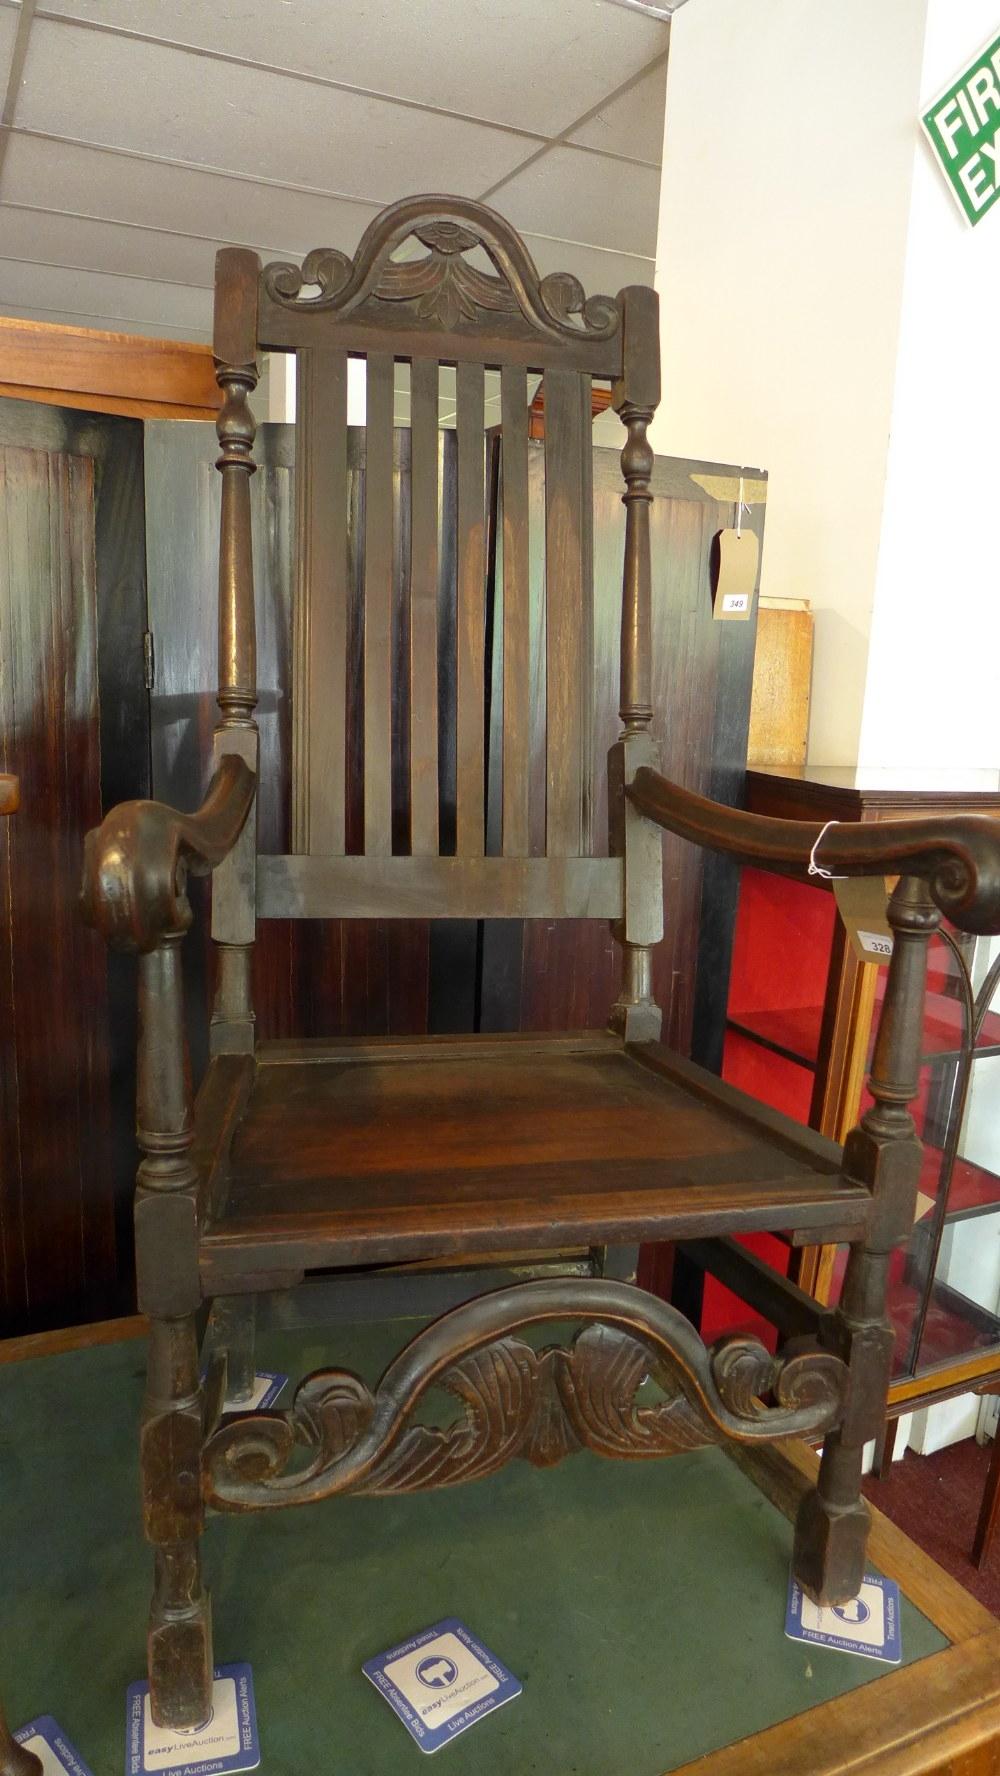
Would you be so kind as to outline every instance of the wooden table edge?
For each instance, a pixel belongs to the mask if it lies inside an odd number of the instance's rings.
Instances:
[[[998,1768],[987,1748],[995,1749],[1000,1735],[1000,1623],[990,1629],[841,1696],[668,1772],[664,1776],[876,1776],[958,1776],[991,1775]],[[973,1764],[967,1760],[981,1747],[989,1761]]]
[[[144,1336],[148,1328],[148,1320],[140,1314],[15,1337],[0,1341],[0,1365],[67,1353],[73,1351],[138,1339]]]
[[[941,1776],[955,1761],[1000,1741],[1000,1621],[873,1506],[870,1558],[951,1642],[946,1649],[779,1723],[770,1728],[667,1772],[663,1776],[875,1776]],[[818,1465],[815,1453],[801,1443],[776,1446],[730,1445],[725,1452],[782,1514],[793,1519],[802,1493],[811,1484]],[[0,1363],[9,1363],[142,1338],[147,1321],[139,1315],[17,1338],[0,1343]],[[883,1712],[886,1728],[872,1740],[873,1706]]]

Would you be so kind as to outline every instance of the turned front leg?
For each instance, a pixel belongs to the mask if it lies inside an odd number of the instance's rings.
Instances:
[[[150,1318],[147,1382],[139,1439],[144,1528],[154,1551],[154,1589],[147,1635],[151,1714],[158,1725],[186,1729],[201,1726],[211,1714],[212,1652],[209,1601],[201,1580],[199,1544],[204,1522],[201,1488],[203,1413],[199,1355],[198,1174],[191,1160],[192,1120],[183,1027],[179,943],[172,941],[141,957],[138,1141],[145,1155],[139,1168],[136,1202],[136,1248],[139,1306]]]
[[[895,1339],[887,1308],[888,1278],[891,1255],[912,1228],[922,1151],[909,1110],[919,1082],[928,940],[941,919],[923,882],[904,877],[888,903],[894,946],[869,1085],[874,1103],[845,1143],[844,1173],[869,1187],[874,1202],[865,1241],[852,1246],[833,1335],[836,1350],[849,1364],[849,1383],[841,1425],[826,1437],[817,1485],[803,1499],[796,1524],[794,1570],[801,1587],[819,1604],[838,1604],[855,1597],[863,1581],[869,1513],[860,1491],[864,1445],[879,1436],[884,1418]]]
[[[847,1399],[843,1423],[825,1438],[817,1486],[803,1499],[796,1526],[794,1574],[805,1592],[820,1604],[833,1605],[855,1599],[863,1582],[870,1514],[861,1492],[864,1445],[878,1435],[884,1416],[894,1343],[893,1330],[885,1309],[889,1254],[860,1245],[851,1248],[840,1306],[841,1351],[850,1365]]]
[[[211,1713],[212,1659],[210,1604],[201,1579],[199,1544],[204,1518],[201,1493],[202,1406],[195,1316],[180,1319],[151,1321],[148,1372],[140,1438],[144,1528],[154,1551],[154,1588],[148,1630],[148,1663],[153,1719],[162,1726],[189,1728],[203,1725]]]

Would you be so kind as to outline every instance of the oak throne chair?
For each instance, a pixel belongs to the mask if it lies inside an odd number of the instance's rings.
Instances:
[[[650,696],[650,422],[659,397],[657,297],[645,286],[587,300],[571,275],[540,276],[518,235],[489,208],[435,195],[398,202],[371,223],[354,257],[318,249],[300,269],[227,247],[217,257],[215,328],[222,493],[216,770],[203,807],[191,816],[151,801],[116,807],[87,841],[84,910],[109,941],[140,953],[137,1226],[139,1301],[150,1322],[148,1381],[140,1432],[145,1531],[156,1558],[148,1647],[154,1718],[188,1728],[208,1715],[213,1648],[199,1553],[206,1512],[266,1510],[345,1493],[388,1494],[482,1477],[516,1456],[544,1467],[584,1447],[609,1457],[645,1458],[711,1443],[823,1438],[822,1469],[796,1523],[795,1572],[811,1597],[836,1603],[856,1595],[863,1573],[868,1512],[860,1496],[862,1447],[881,1427],[892,1346],[885,1299],[888,1257],[912,1223],[920,1152],[907,1106],[916,1089],[927,939],[942,914],[970,931],[1000,923],[1000,840],[984,818],[831,829],[780,821],[738,813],[695,796],[660,776]],[[843,1150],[747,1098],[661,1045],[650,958],[663,929],[661,828],[760,866],[900,876],[889,907],[895,941],[866,1114]],[[621,988],[604,1031],[563,1035],[257,1043],[250,990],[256,921],[272,918],[594,918],[612,922],[621,950]],[[470,1254],[690,1238],[789,1339],[774,1357],[754,1337],[728,1337],[709,1349],[678,1310],[628,1282],[600,1274],[529,1279],[470,1300],[419,1331],[373,1388],[335,1367],[304,1378],[288,1412],[223,1414],[223,1362],[202,1383],[199,1338],[207,1300],[220,1305],[300,1283],[310,1271]],[[309,660],[296,726],[293,852],[257,856],[254,596],[249,493],[255,427],[248,402],[263,349],[298,354],[296,623]],[[588,485],[592,380],[608,382],[625,430],[619,737],[607,759],[610,847],[593,845],[586,749],[591,555]],[[499,371],[502,421],[502,817],[498,843],[486,846],[484,376]],[[454,586],[454,818],[444,830],[438,699],[438,390],[441,365],[456,367],[457,503]],[[361,760],[347,760],[347,364],[367,359]],[[528,375],[545,377],[544,802],[530,806]],[[191,1106],[180,981],[188,872],[213,872],[212,929],[217,965],[209,1067]],[[734,1233],[766,1229],[851,1245],[841,1304],[832,1312],[742,1258]],[[409,540],[393,536],[393,384],[398,363],[410,367],[412,483]],[[409,551],[408,696],[393,704],[392,551]],[[390,761],[394,707],[407,713],[409,831],[401,844]],[[363,844],[345,842],[347,767],[363,771]],[[521,1333],[556,1320],[579,1327],[571,1345],[536,1347]],[[426,1396],[437,1388],[462,1405],[429,1426]],[[249,1355],[234,1336],[230,1358],[244,1372]]]

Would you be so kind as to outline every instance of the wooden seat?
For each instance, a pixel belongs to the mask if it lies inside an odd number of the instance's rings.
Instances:
[[[145,1531],[156,1553],[148,1658],[155,1721],[187,1729],[207,1719],[213,1670],[209,1608],[199,1561],[205,1510],[268,1510],[349,1492],[386,1494],[482,1477],[513,1457],[546,1466],[583,1448],[630,1460],[731,1438],[743,1444],[805,1435],[825,1445],[819,1480],[798,1513],[794,1571],[809,1596],[834,1604],[856,1595],[864,1570],[867,1513],[860,1490],[863,1447],[881,1425],[894,1340],[885,1309],[888,1257],[912,1224],[921,1153],[906,1106],[917,1090],[927,939],[942,911],[970,930],[1000,927],[1000,847],[992,821],[820,828],[739,814],[690,794],[659,775],[650,684],[650,423],[660,394],[657,302],[647,287],[589,299],[572,276],[540,277],[518,235],[494,212],[462,198],[408,197],[373,220],[353,257],[320,248],[298,268],[227,247],[218,254],[215,334],[222,475],[216,776],[196,815],[145,802],[114,809],[88,841],[84,910],[111,941],[141,954],[136,1245],[139,1301],[150,1322],[148,1385],[140,1432]],[[895,937],[866,1114],[842,1152],[663,1049],[651,954],[663,935],[662,828],[758,866],[839,873],[902,876],[888,910]],[[621,946],[621,984],[604,1032],[573,1036],[257,1044],[250,985],[258,919],[601,919]],[[777,1327],[777,1351],[742,1335],[707,1347],[681,1312],[596,1261],[473,1296],[415,1335],[373,1388],[335,1367],[304,1378],[287,1412],[221,1414],[225,1395],[248,1398],[254,1373],[248,1311],[256,1288],[296,1285],[306,1272],[631,1242],[678,1236]],[[250,481],[255,427],[249,403],[263,350],[296,353],[296,576],[290,737],[294,793],[287,854],[257,857],[258,738]],[[606,755],[593,718],[594,686],[609,646],[595,641],[590,420],[594,380],[608,384],[624,427],[619,733]],[[216,971],[209,1068],[192,1111],[179,944],[191,921],[187,871],[211,872]],[[756,1228],[851,1242],[841,1304],[827,1311],[726,1236]],[[367,419],[363,441],[347,429],[348,357],[366,360]],[[499,376],[499,428],[488,444],[500,519],[487,526],[487,377]],[[528,413],[537,375],[544,383],[545,450],[529,452]],[[441,366],[454,371],[455,433],[441,442]],[[539,1349],[525,1328],[576,1325],[573,1342]],[[393,434],[395,384],[408,376],[409,435]],[[442,1423],[427,1422],[434,1390],[454,1396]],[[204,1305],[213,1298],[214,1345],[200,1349]]]
[[[591,1033],[574,1038],[480,1038],[473,1044],[448,1039],[366,1043],[261,1045],[249,1102],[234,1136],[226,1195],[202,1234],[201,1271],[209,1294],[252,1278],[254,1273],[423,1258],[437,1254],[556,1247],[568,1240],[589,1244],[790,1226],[819,1238],[830,1228],[847,1235],[865,1224],[870,1195],[842,1176],[839,1147],[762,1108],[656,1044],[626,1052],[615,1037]]]

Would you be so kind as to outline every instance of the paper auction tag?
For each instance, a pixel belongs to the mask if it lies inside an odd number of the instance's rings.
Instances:
[[[29,1723],[14,1734],[15,1741],[39,1758],[44,1776],[92,1776],[91,1771],[67,1738],[53,1716],[41,1716]]]
[[[862,961],[885,965],[892,958],[893,936],[887,915],[888,894],[884,877],[876,877],[834,878],[832,884],[837,906],[852,948]]]
[[[523,1690],[520,1681],[454,1617],[437,1623],[386,1652],[363,1663],[362,1670],[387,1701],[423,1752],[432,1753]]]
[[[727,528],[718,533],[713,554],[716,569],[714,579],[713,615],[716,620],[746,620],[750,618],[759,562],[759,539],[751,529]]]
[[[900,1605],[898,1584],[890,1579],[867,1574],[857,1597],[844,1605],[819,1607],[806,1597],[794,1579],[790,1577],[785,1628],[787,1638],[823,1645],[838,1650],[892,1664],[901,1663]]]
[[[214,1773],[251,1771],[261,1763],[251,1667],[247,1664],[216,1666],[211,1715],[204,1727],[190,1732],[158,1727],[151,1718],[148,1681],[130,1685],[126,1701],[126,1776],[149,1776],[153,1772],[183,1771],[184,1776],[196,1776],[202,1771]]]

